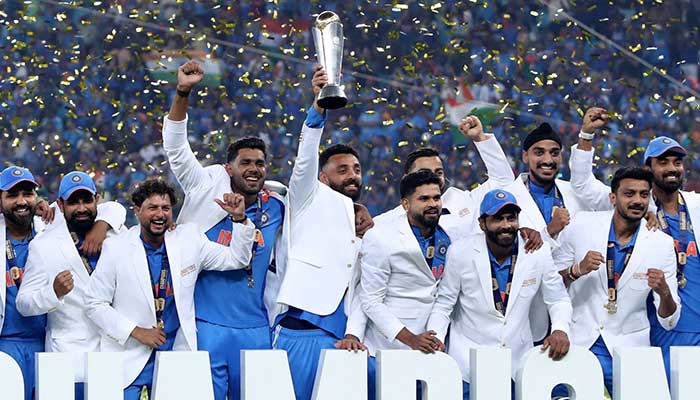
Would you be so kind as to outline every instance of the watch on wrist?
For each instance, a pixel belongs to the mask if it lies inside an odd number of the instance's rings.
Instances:
[[[579,133],[579,138],[590,141],[594,139],[595,135],[595,133],[587,133],[582,130]]]
[[[231,215],[228,217],[230,218],[232,222],[237,223],[241,223],[245,222],[245,221],[247,217],[244,215],[241,219],[237,220]]]
[[[178,88],[176,88],[176,92],[178,96],[185,98],[188,97],[191,91],[192,90],[182,90]]]

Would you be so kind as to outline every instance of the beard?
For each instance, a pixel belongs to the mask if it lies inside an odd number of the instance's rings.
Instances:
[[[30,227],[33,221],[36,211],[36,205],[24,204],[26,205],[17,205],[10,209],[2,208],[2,213],[5,218],[14,224],[21,227],[26,228]],[[25,209],[29,211],[27,215],[22,216],[16,214]]]
[[[412,215],[412,219],[418,224],[428,228],[432,229],[436,228],[439,224],[440,211],[437,207],[432,207],[427,209],[420,213],[416,213]],[[425,215],[432,211],[433,212],[437,212],[437,218],[431,216]]]
[[[654,184],[665,193],[673,193],[680,189],[683,185],[683,181],[680,173],[670,172],[672,173],[667,173],[662,176],[661,179],[657,179],[654,175]],[[665,181],[665,178],[671,176],[676,176],[677,180],[674,182],[669,182]]]
[[[74,213],[66,220],[69,230],[73,232],[77,233],[81,235],[85,235],[93,226],[96,218],[96,214],[91,211],[86,211],[84,212],[78,212]],[[77,219],[81,216],[87,216],[87,219]]]
[[[167,231],[171,224],[171,221],[167,218],[159,219],[161,218],[155,218],[148,221],[144,224],[142,223],[143,228],[147,233],[153,237],[159,237],[164,235]],[[161,221],[164,223],[161,225],[157,225],[154,223],[159,221]]]
[[[633,222],[638,222],[642,220],[645,216],[646,212],[646,208],[642,205],[631,204],[625,208],[619,207],[617,210],[621,217],[628,221]],[[641,211],[640,216],[631,215],[627,210],[632,210]]]
[[[231,177],[231,187],[234,191],[243,195],[257,195],[262,189],[264,185],[266,176],[263,174],[251,173],[244,176],[235,176],[235,175]],[[259,180],[256,182],[246,181],[247,178],[256,178]]]
[[[513,246],[517,237],[517,230],[514,228],[508,228],[495,231],[487,231],[485,232],[488,239],[500,247],[509,247]],[[503,236],[503,234],[511,234],[511,236]]]
[[[353,202],[357,202],[360,198],[362,190],[362,186],[359,179],[349,178],[339,183],[331,182],[330,181],[329,185],[332,189],[350,198]],[[350,185],[355,185],[356,189],[352,187],[347,187]]]
[[[558,164],[554,162],[550,163],[538,163],[535,168],[547,167],[547,166],[551,167],[554,171],[551,178],[540,175],[537,171],[537,169],[530,169],[529,173],[534,179],[535,183],[544,184],[549,184],[555,181],[556,177],[559,172]]]

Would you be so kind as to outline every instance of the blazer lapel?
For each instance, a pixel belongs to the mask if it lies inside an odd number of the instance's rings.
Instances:
[[[155,309],[153,289],[153,285],[151,279],[147,257],[144,247],[139,235],[139,228],[135,227],[133,232],[129,232],[132,236],[130,242],[134,251],[131,254],[132,260],[131,265],[139,283],[141,289],[146,298],[152,312],[155,316]]]
[[[59,249],[65,260],[67,260],[74,273],[79,276],[81,280],[85,281],[89,280],[89,276],[78,251],[74,244],[69,232],[66,227],[57,227],[54,229],[61,229],[61,231],[55,232],[59,235],[58,239],[59,243]]]
[[[176,299],[178,295],[181,291],[179,290],[180,286],[180,272],[182,268],[180,249],[176,242],[173,232],[167,232],[165,235],[165,241],[171,277],[173,285],[174,295]]]
[[[486,241],[484,235],[477,236],[478,240],[474,244],[474,252],[475,256],[473,260],[474,266],[477,272],[486,303],[490,313],[495,315],[502,316],[501,313],[496,310],[493,298],[493,294],[492,279],[490,261],[488,254],[488,250],[486,246]]]
[[[435,279],[424,257],[421,249],[408,221],[407,216],[399,217],[399,232],[401,236],[401,240],[407,248],[407,253],[418,268],[424,273],[430,276],[433,281]]]
[[[652,243],[647,243],[649,232],[645,226],[645,219],[641,223],[640,230],[637,236],[636,242],[630,259],[627,266],[620,277],[618,283],[618,288],[623,287],[632,277],[636,271],[642,264],[644,257],[646,247],[650,246],[654,247]]]

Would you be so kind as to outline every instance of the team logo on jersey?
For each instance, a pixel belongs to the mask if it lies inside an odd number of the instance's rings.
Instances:
[[[439,255],[444,257],[446,254],[448,247],[446,243],[443,243],[438,246],[438,253]]]
[[[269,214],[267,212],[263,212],[261,218],[261,222],[264,226],[269,220]]]

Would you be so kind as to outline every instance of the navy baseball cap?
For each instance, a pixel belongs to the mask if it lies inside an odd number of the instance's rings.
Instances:
[[[79,171],[74,171],[65,175],[62,179],[59,186],[59,192],[58,194],[60,199],[65,200],[69,198],[76,190],[85,190],[94,195],[96,192],[96,187],[92,178],[86,173]]]
[[[39,185],[36,181],[32,173],[28,169],[16,166],[12,166],[3,170],[0,174],[0,190],[5,191],[9,190],[19,183],[24,182],[29,182],[33,184],[38,187]]]
[[[646,164],[648,159],[658,157],[665,153],[670,152],[684,157],[687,153],[685,149],[675,140],[671,138],[665,136],[661,136],[652,140],[649,144],[644,154],[644,164]]]
[[[485,215],[492,216],[496,214],[507,206],[514,206],[519,212],[521,209],[517,203],[515,196],[509,192],[500,189],[496,189],[487,193],[483,199],[480,206],[480,214],[481,216]]]

